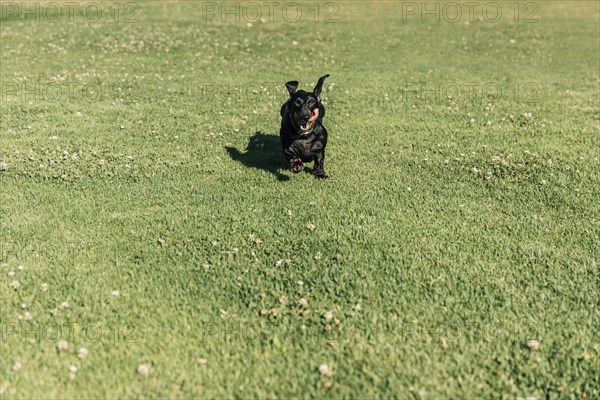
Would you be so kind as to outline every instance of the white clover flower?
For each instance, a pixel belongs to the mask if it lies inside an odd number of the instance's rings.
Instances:
[[[306,226],[309,230],[313,231],[316,227],[313,223],[310,223]]]
[[[331,320],[333,317],[333,313],[330,311],[328,311],[323,314],[323,318],[325,318],[327,320]]]
[[[331,370],[329,366],[326,364],[321,364],[319,367],[319,372],[323,375],[329,375],[331,374]]]
[[[137,373],[142,376],[144,376],[148,375],[150,367],[149,366],[145,364],[140,364],[137,369]]]
[[[49,288],[49,285],[46,283],[44,283],[40,285],[39,289],[43,292],[47,292]]]
[[[20,282],[15,280],[10,283],[10,287],[15,290],[17,290],[21,285],[21,283]]]
[[[540,346],[540,342],[537,340],[535,340],[531,339],[533,340],[529,340],[528,339],[527,344],[531,351],[536,351],[538,350]]]
[[[65,340],[59,340],[56,345],[57,349],[60,350],[67,350],[69,346],[68,342]]]
[[[15,361],[12,367],[12,370],[16,372],[17,371],[21,369],[22,368],[22,364],[18,361]]]
[[[303,298],[299,299],[299,304],[302,306],[307,306],[308,304],[308,302],[306,298]]]
[[[111,295],[116,297],[119,296],[120,296],[120,292],[117,290],[113,290],[111,293]]]
[[[89,352],[86,348],[83,347],[78,350],[78,355],[76,356],[80,359],[82,359],[86,358]]]

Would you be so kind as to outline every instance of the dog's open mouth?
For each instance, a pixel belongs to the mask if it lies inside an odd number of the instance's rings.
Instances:
[[[313,128],[315,122],[319,115],[319,110],[317,107],[313,112],[309,120],[306,124],[300,126],[302,133],[305,133],[309,131]]]

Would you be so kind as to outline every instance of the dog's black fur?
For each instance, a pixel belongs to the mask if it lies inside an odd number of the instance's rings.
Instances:
[[[291,81],[286,83],[286,87],[290,94],[290,98],[281,108],[280,112],[282,119],[280,133],[280,138],[284,156],[290,164],[289,169],[295,173],[301,172],[304,168],[303,162],[315,161],[312,174],[317,179],[327,178],[324,168],[325,149],[327,142],[327,131],[323,125],[322,120],[325,114],[325,109],[320,99],[320,95],[324,81],[329,75],[321,77],[312,92],[296,91],[299,84],[298,81]]]

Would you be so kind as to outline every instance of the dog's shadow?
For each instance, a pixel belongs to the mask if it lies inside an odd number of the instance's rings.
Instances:
[[[227,146],[225,147],[230,156],[233,160],[238,161],[250,168],[255,168],[264,170],[274,174],[279,181],[285,181],[290,179],[289,176],[283,174],[279,171],[287,166],[283,158],[279,136],[270,135],[260,132],[256,132],[249,140],[247,147],[244,153],[233,147]]]

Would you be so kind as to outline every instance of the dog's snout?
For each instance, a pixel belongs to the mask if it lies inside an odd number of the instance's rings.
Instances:
[[[309,109],[303,109],[301,113],[300,114],[300,118],[303,123],[304,123],[308,122],[311,116],[311,113]]]

